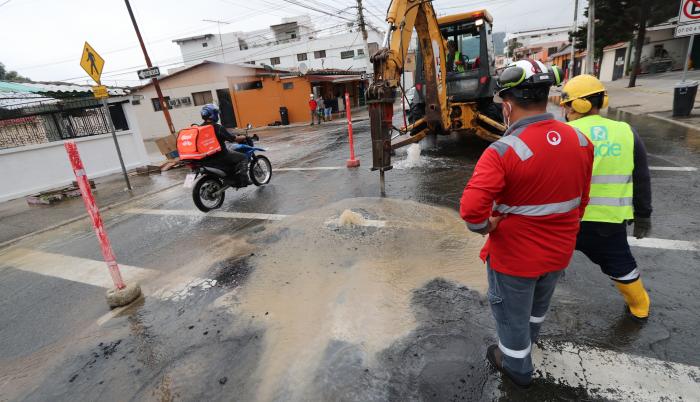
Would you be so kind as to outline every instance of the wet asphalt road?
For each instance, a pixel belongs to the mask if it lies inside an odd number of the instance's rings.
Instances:
[[[28,239],[0,252],[0,400],[356,400],[602,400],[596,390],[539,378],[529,392],[518,391],[491,371],[484,359],[485,347],[496,339],[480,276],[462,266],[477,263],[456,255],[463,250],[478,251],[480,238],[464,237],[454,222],[462,189],[486,143],[474,138],[441,138],[437,151],[426,151],[417,165],[405,166],[403,153],[396,156],[397,168],[387,173],[387,203],[379,202],[378,176],[370,170],[368,121],[354,124],[357,154],[363,165],[356,170],[279,171],[267,187],[229,191],[221,212],[279,214],[291,217],[278,222],[188,214],[195,209],[187,191],[178,186],[103,215],[120,264],[141,268],[150,275],[143,282],[146,298],[112,315],[103,300],[104,289],[76,274],[65,279],[16,267],[52,260],[67,270],[80,270],[86,260],[101,261],[100,250],[87,222],[80,222]],[[621,297],[600,270],[577,252],[557,290],[543,330],[544,338],[699,367],[700,252],[633,247],[652,301],[652,318],[643,326],[627,319]],[[700,239],[700,180],[697,172],[653,171],[654,213],[653,238],[693,241]],[[304,127],[264,134],[260,146],[267,147],[274,167],[342,167],[347,159],[347,138],[342,124],[315,129]],[[629,118],[646,142],[652,166],[700,167],[700,134],[645,118]],[[365,229],[359,232],[329,227],[326,222],[347,208],[368,218],[409,222],[403,229]],[[166,211],[163,215],[129,212],[133,209]],[[624,393],[614,394],[607,399],[630,399]]]

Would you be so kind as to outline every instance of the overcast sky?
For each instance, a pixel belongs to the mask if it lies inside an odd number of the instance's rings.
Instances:
[[[137,85],[139,81],[135,71],[145,64],[123,0],[0,0],[0,61],[9,69],[36,80],[59,80],[85,84],[90,83],[78,65],[84,42],[88,41],[106,60],[102,80],[111,85]],[[152,0],[130,0],[153,63],[165,70],[181,64],[179,49],[172,39],[217,31],[217,23],[202,22],[202,19],[223,20],[222,31],[245,31],[263,28],[279,22],[282,17],[309,14],[318,29],[344,23],[344,20],[291,4],[284,0],[200,0],[196,1]],[[511,32],[546,27],[572,25],[574,0],[435,0],[433,4],[440,16],[485,7],[494,15],[494,30]],[[356,11],[350,7],[356,4],[356,0],[298,0],[323,10],[344,9],[342,13],[331,13],[351,18]],[[362,0],[368,11],[367,19],[376,26],[381,26],[389,0]],[[581,13],[587,2],[582,0]]]

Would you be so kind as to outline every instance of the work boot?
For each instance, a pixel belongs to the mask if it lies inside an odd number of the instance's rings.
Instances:
[[[525,389],[529,388],[532,381],[524,382],[516,378],[509,373],[502,365],[503,355],[497,344],[493,344],[488,347],[486,357],[490,364],[496,369],[506,376],[512,382],[517,386]]]
[[[639,278],[633,282],[625,284],[626,283],[615,282],[615,285],[622,295],[629,309],[629,311],[636,319],[644,320],[648,318],[650,306],[650,299],[643,285],[641,278]]]

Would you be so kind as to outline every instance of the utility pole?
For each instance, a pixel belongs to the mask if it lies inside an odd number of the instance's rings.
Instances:
[[[366,70],[367,74],[373,74],[373,65],[370,60],[370,57],[368,43],[368,35],[366,29],[363,12],[362,0],[357,0],[358,16],[359,27],[361,31],[364,45],[364,50],[367,62],[366,63]]]
[[[595,0],[589,0],[588,17],[587,44],[586,69],[586,74],[595,75],[594,66],[594,53],[595,45],[594,47],[595,35]]]
[[[160,105],[171,135],[176,136],[176,131],[169,112],[169,106],[164,99],[160,86],[156,77],[152,77],[152,81],[158,97]],[[142,50],[144,55],[147,67],[151,68],[153,67],[145,46],[132,10],[130,5],[129,0],[124,0],[133,25]]]
[[[571,51],[569,67],[568,72],[568,79],[574,78],[575,74],[575,39],[572,35],[571,42]],[[579,0],[575,0],[574,9],[574,22],[573,27],[572,34],[575,34],[578,28],[578,4]]]
[[[218,20],[206,19],[201,20],[204,22],[208,22],[217,23],[219,36],[221,53],[223,62],[226,63],[226,61],[224,51],[223,43],[221,31],[221,24],[229,24],[229,22]]]

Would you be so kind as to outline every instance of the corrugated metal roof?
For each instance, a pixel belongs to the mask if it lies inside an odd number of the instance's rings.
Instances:
[[[92,87],[85,85],[78,85],[67,83],[40,83],[36,82],[28,83],[20,83],[5,81],[0,81],[0,92],[12,92],[35,93],[79,93],[83,92],[87,94],[92,92]],[[120,96],[129,94],[129,91],[123,88],[108,88],[109,94],[113,96]]]
[[[59,103],[60,100],[34,93],[28,92],[20,92],[0,91],[0,108],[9,109],[17,109],[33,103],[41,102],[47,104]]]

